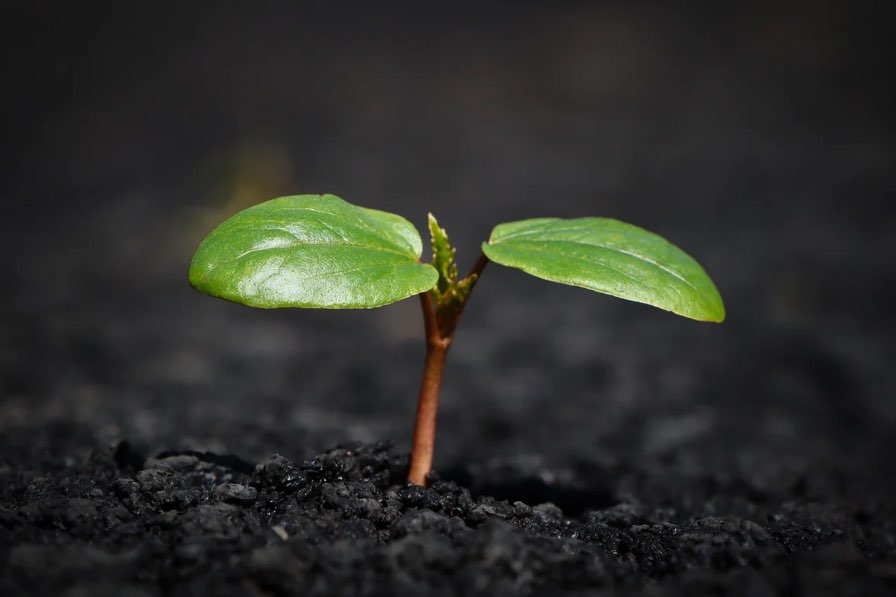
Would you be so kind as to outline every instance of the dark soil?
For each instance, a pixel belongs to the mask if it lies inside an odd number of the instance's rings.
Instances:
[[[247,2],[114,3],[90,13],[86,2],[3,2],[0,168],[0,595],[526,595],[896,595],[896,96],[892,82],[892,3],[818,1],[713,3],[532,1],[431,3],[290,2],[275,11]],[[243,207],[280,195],[323,192],[403,215],[423,229],[430,210],[451,235],[464,270],[495,223],[539,216],[620,218],[659,232],[695,256],[717,282],[729,313],[723,326],[699,323],[490,265],[472,296],[449,357],[440,408],[435,481],[428,491],[403,484],[423,348],[419,304],[412,300],[366,312],[256,311],[196,294],[185,281],[196,244],[215,224]]]
[[[254,466],[235,457],[196,452],[170,453],[144,461],[123,444],[95,451],[85,463],[27,473],[3,469],[0,527],[5,565],[0,589],[4,595],[415,595],[632,594],[692,595],[696,594],[891,595],[896,583],[896,530],[890,504],[869,504],[877,514],[859,506],[816,502],[808,498],[805,478],[786,495],[771,495],[741,482],[725,484],[716,479],[689,480],[697,492],[707,492],[697,507],[682,503],[661,486],[649,485],[641,470],[594,471],[605,479],[635,477],[635,488],[650,496],[648,503],[605,495],[612,504],[570,515],[553,503],[500,500],[488,495],[472,496],[467,486],[436,478],[428,489],[402,483],[408,460],[382,444],[341,446],[302,463],[276,455]],[[569,501],[569,490],[544,479],[547,471],[518,464],[476,480],[490,485],[510,477],[522,497],[524,483]],[[589,475],[579,482],[597,482]]]

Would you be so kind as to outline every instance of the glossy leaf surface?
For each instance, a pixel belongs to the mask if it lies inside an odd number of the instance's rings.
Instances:
[[[725,317],[724,305],[715,285],[695,260],[660,236],[635,226],[614,219],[589,217],[574,219],[542,218],[502,224],[495,227],[488,242],[483,244],[483,251],[488,258],[496,263],[522,270],[539,278],[584,288],[629,300],[648,304],[693,319],[720,323]]]
[[[413,225],[400,216],[353,205],[333,195],[299,195],[270,200],[237,213],[210,233],[200,245],[191,264],[188,280],[197,290],[227,300],[255,307],[372,308],[388,304],[431,289],[439,276],[432,265],[417,263],[422,251],[422,240]]]

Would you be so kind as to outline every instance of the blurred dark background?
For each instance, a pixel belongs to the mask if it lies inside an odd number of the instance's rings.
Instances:
[[[3,84],[0,333],[0,435],[6,460],[23,465],[37,454],[76,458],[96,444],[125,438],[149,453],[174,449],[215,450],[258,460],[278,451],[299,458],[347,439],[390,439],[407,450],[422,359],[422,323],[414,299],[371,312],[257,311],[203,297],[187,286],[186,271],[194,247],[215,224],[245,206],[285,194],[332,192],[354,203],[400,213],[423,229],[427,210],[436,214],[456,242],[462,267],[472,262],[494,223],[529,217],[600,215],[628,220],[664,235],[703,262],[725,297],[730,319],[722,326],[698,324],[653,309],[545,282],[496,266],[488,269],[471,302],[452,353],[443,394],[437,468],[504,458],[611,464],[621,459],[675,463],[677,472],[750,471],[782,484],[820,467],[833,479],[887,478],[896,415],[894,355],[896,142],[889,3],[791,2],[704,3],[673,9],[669,3],[526,2],[450,3],[299,2],[279,5],[232,2],[89,4],[3,1]]]

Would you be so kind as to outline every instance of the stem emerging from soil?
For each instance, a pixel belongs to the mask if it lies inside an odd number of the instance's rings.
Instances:
[[[474,284],[489,261],[482,253],[468,276],[459,282],[455,276],[447,281],[446,290],[440,291],[436,289],[420,294],[426,337],[426,356],[418,403],[408,479],[409,483],[424,486],[432,467],[438,404],[443,373],[448,351],[451,345],[456,327]],[[459,286],[461,290],[458,294],[454,292]]]
[[[417,409],[408,481],[417,485],[425,485],[427,476],[431,469],[433,457],[437,411],[444,366],[452,338],[443,338],[439,334],[430,292],[420,294],[423,308],[426,331],[426,356]]]

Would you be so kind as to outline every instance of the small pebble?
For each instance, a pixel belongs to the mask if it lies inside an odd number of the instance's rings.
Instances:
[[[212,494],[221,501],[234,504],[243,505],[250,505],[254,503],[257,497],[258,492],[254,487],[233,483],[224,483],[215,487]]]

